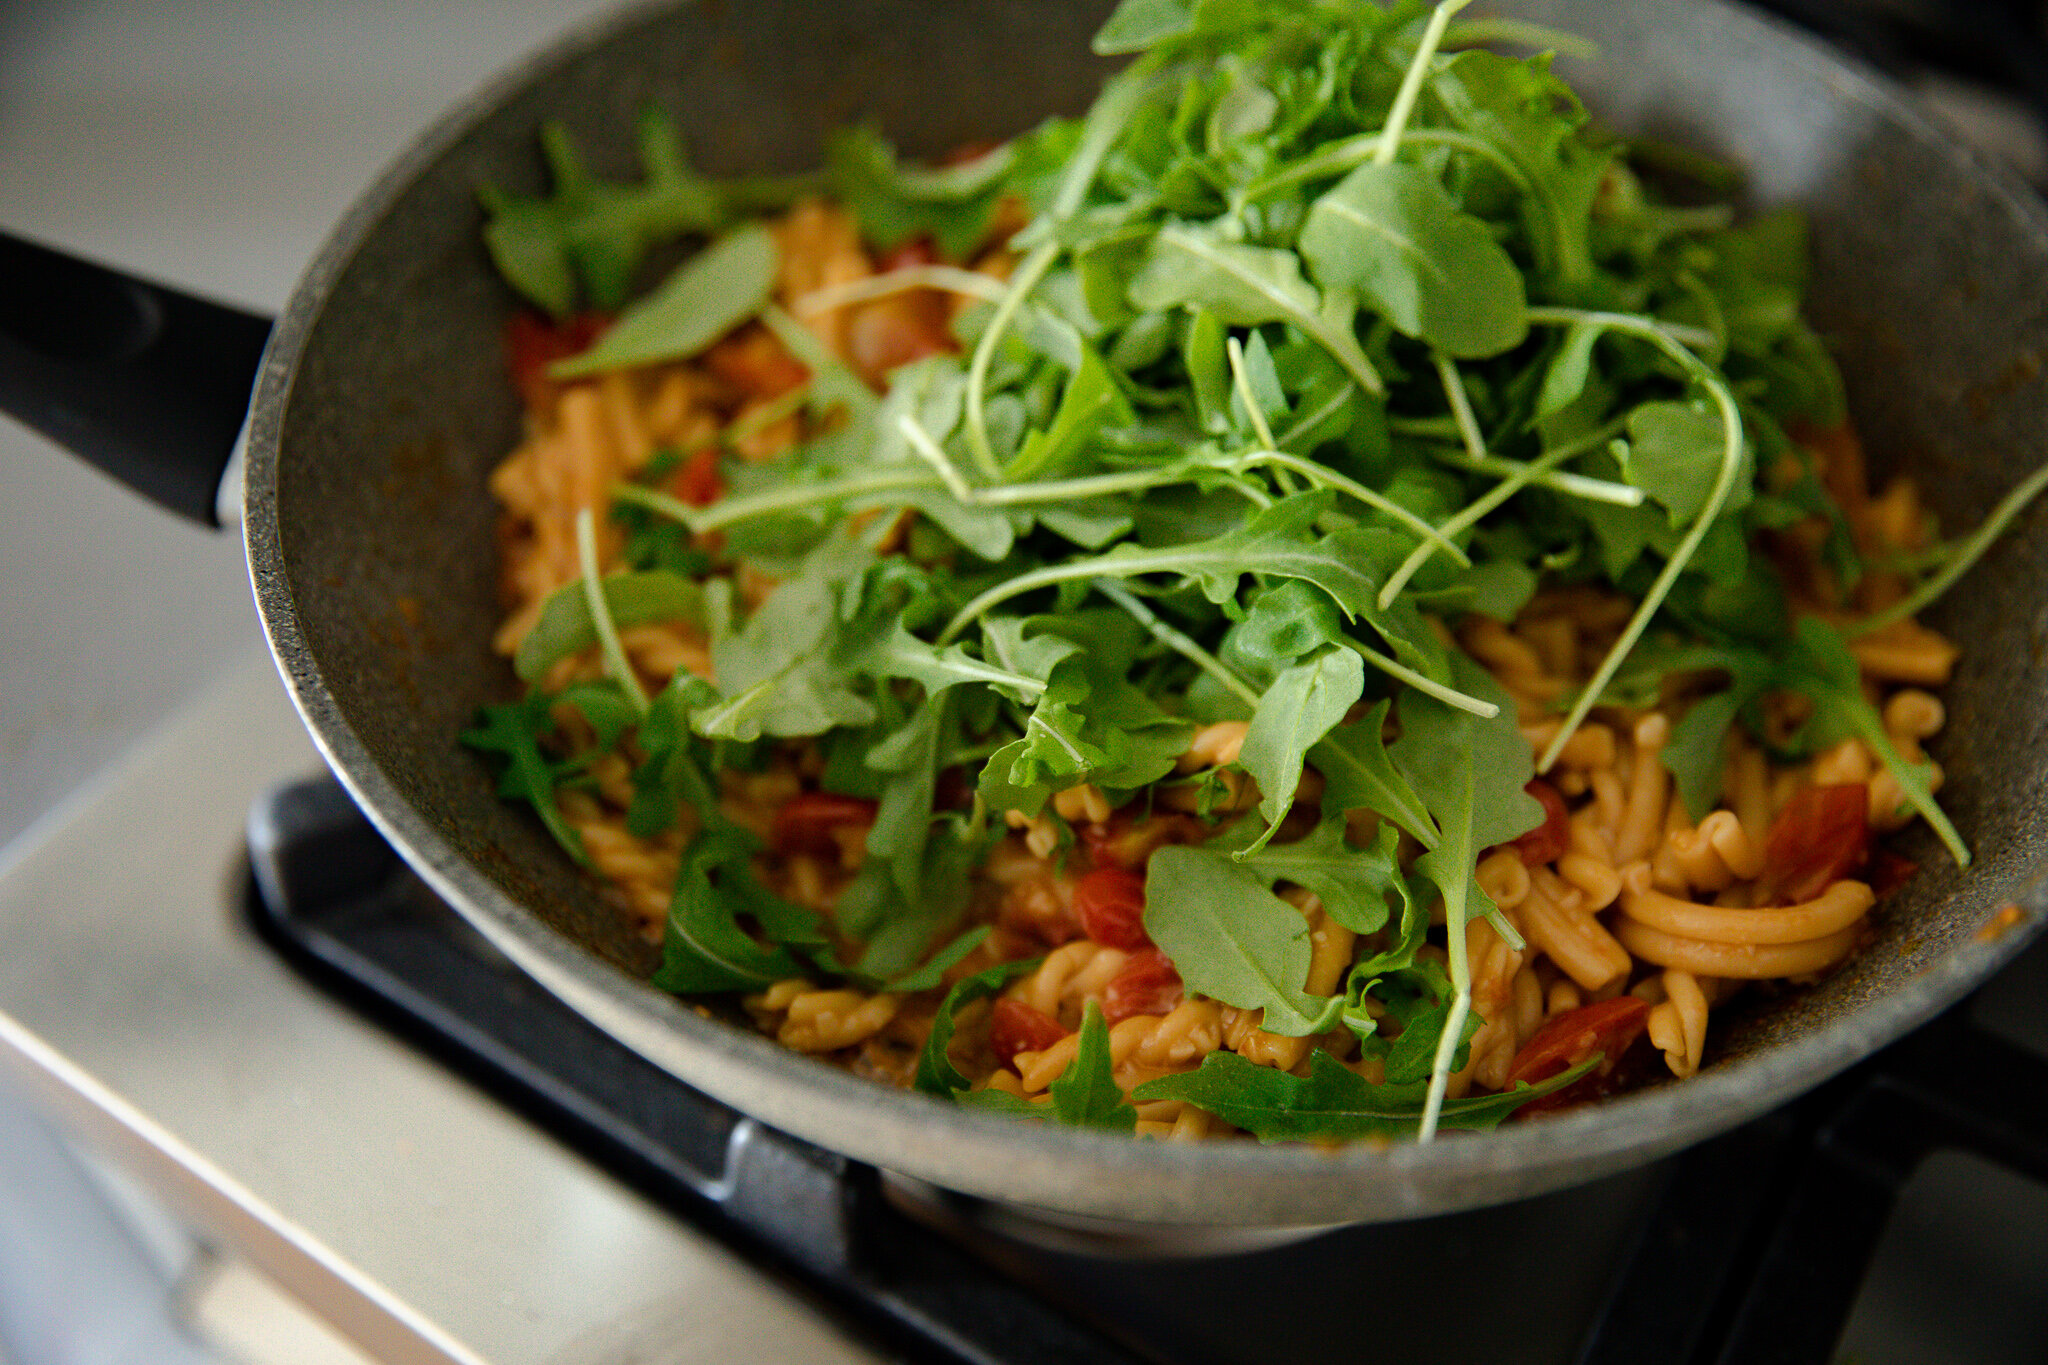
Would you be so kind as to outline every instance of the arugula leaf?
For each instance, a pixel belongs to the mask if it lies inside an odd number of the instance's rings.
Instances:
[[[914,1088],[928,1094],[949,1098],[969,1089],[972,1083],[952,1062],[949,1055],[958,1010],[972,1001],[993,998],[1011,981],[1036,969],[1044,959],[1040,957],[1020,961],[1000,963],[957,981],[949,989],[939,1008],[921,1054],[913,1082]]]
[[[988,937],[993,926],[980,925],[963,932],[920,966],[881,983],[881,988],[889,992],[909,994],[934,989],[942,983],[945,973],[972,954]]]
[[[1452,1014],[1454,989],[1443,968],[1430,959],[1418,959],[1375,980],[1370,988],[1403,1027],[1383,1054],[1384,1078],[1390,1082],[1405,1084],[1428,1081]],[[1454,1072],[1464,1067],[1468,1058],[1467,1046],[1484,1021],[1474,1012],[1467,1013],[1448,1066]]]
[[[1312,951],[1307,923],[1300,912],[1271,893],[1266,878],[1226,856],[1206,849],[1170,846],[1158,850],[1147,865],[1145,927],[1150,938],[1172,959],[1188,990],[1245,1009],[1264,1009],[1263,1029],[1284,1036],[1306,1036],[1327,1030],[1337,1020],[1343,998],[1313,996],[1304,992]]]
[[[834,911],[837,926],[846,937],[865,946],[853,969],[860,978],[884,982],[905,978],[927,963],[936,938],[959,923],[970,905],[973,889],[971,873],[984,861],[994,833],[955,814],[934,817],[914,879],[919,895],[914,901],[904,895],[890,859],[871,858],[841,894]]]
[[[1363,691],[1363,662],[1352,650],[1336,647],[1282,671],[1261,698],[1242,744],[1238,761],[1259,784],[1266,829],[1244,852],[1255,852],[1266,844],[1293,806],[1306,754],[1340,723]]]
[[[497,790],[501,797],[527,800],[553,837],[577,863],[588,866],[588,856],[578,835],[561,814],[554,795],[559,769],[544,756],[538,743],[541,737],[553,732],[552,697],[537,693],[520,702],[482,707],[473,726],[460,734],[461,743],[473,749],[502,756],[504,763]]]
[[[1502,706],[1500,714],[1488,721],[1411,690],[1400,698],[1401,737],[1386,751],[1393,763],[1438,821],[1442,842],[1418,858],[1415,866],[1443,891],[1453,937],[1460,938],[1476,904],[1481,913],[1495,913],[1471,876],[1482,850],[1509,841],[1542,823],[1543,806],[1523,789],[1535,773],[1529,747],[1516,728],[1514,703],[1489,674],[1461,654],[1452,656],[1453,675],[1461,689]]]
[[[1363,164],[1313,203],[1299,238],[1302,258],[1321,287],[1352,290],[1387,317],[1399,331],[1458,359],[1491,356],[1519,345],[1528,332],[1523,276],[1482,220],[1460,211],[1429,172],[1410,164]]]
[[[1182,345],[1182,358],[1194,403],[1195,415],[1202,430],[1217,434],[1229,430],[1231,389],[1226,348],[1226,327],[1216,313],[1206,308],[1195,307],[1190,310]]]
[[[1594,274],[1590,233],[1591,211],[1612,154],[1580,137],[1586,114],[1570,88],[1550,73],[1548,55],[1517,61],[1478,48],[1455,54],[1437,70],[1429,88],[1456,126],[1485,140],[1516,167],[1526,192],[1522,200],[1529,238],[1541,273],[1576,286]]]
[[[803,573],[779,586],[737,633],[714,643],[712,654],[723,697],[692,712],[693,726],[704,737],[751,741],[763,735],[815,735],[841,725],[866,725],[876,714],[872,703],[853,688],[854,679],[836,663],[832,652],[840,634],[840,580],[864,568],[872,555],[844,536],[831,538],[805,559]]]
[[[1808,722],[1814,748],[1855,735],[1874,752],[1899,785],[1909,804],[1928,822],[1960,868],[1967,868],[1972,860],[1969,849],[1932,796],[1929,764],[1907,762],[1893,743],[1878,712],[1863,696],[1860,668],[1838,630],[1817,618],[1801,617],[1795,626],[1794,649],[1783,675],[1784,685],[1809,697],[1815,704],[1815,716]]]
[[[1622,477],[1665,505],[1673,528],[1690,523],[1707,503],[1722,464],[1724,441],[1720,416],[1699,406],[1680,402],[1649,402],[1636,407],[1627,420],[1630,440],[1622,449]],[[1732,514],[1747,504],[1753,478],[1744,477],[1722,509],[1722,515]]]
[[[754,879],[749,862],[761,846],[757,836],[731,825],[707,830],[690,849],[679,872],[663,940],[663,962],[650,980],[658,987],[679,994],[759,989],[781,979],[802,974],[802,965],[783,947],[767,948],[738,926],[741,915],[774,918],[787,940],[824,941],[817,914],[774,897]]]
[[[1130,425],[1136,417],[1108,368],[1092,348],[1083,343],[1079,347],[1080,366],[1067,385],[1050,426],[1028,433],[1020,450],[1004,470],[1005,480],[1017,482],[1067,473],[1097,431],[1104,425]]]
[[[1424,1085],[1370,1084],[1319,1047],[1311,1054],[1310,1075],[1305,1078],[1258,1065],[1232,1052],[1209,1053],[1196,1071],[1154,1079],[1139,1086],[1131,1094],[1139,1102],[1178,1099],[1212,1114],[1266,1142],[1289,1140],[1352,1140],[1364,1138],[1414,1136],[1419,1127],[1424,1097]],[[1521,1105],[1579,1079],[1596,1063],[1591,1060],[1536,1086],[1524,1084],[1506,1092],[1447,1100],[1441,1109],[1440,1127],[1489,1132]]]
[[[1289,322],[1323,346],[1367,392],[1382,393],[1384,383],[1360,346],[1348,320],[1326,316],[1323,297],[1302,277],[1300,256],[1289,250],[1236,243],[1201,229],[1170,224],[1160,229],[1128,290],[1129,302],[1140,312],[1179,306],[1205,308],[1228,326],[1254,326],[1271,322]]]
[[[663,569],[608,575],[600,581],[600,589],[616,626],[627,627],[662,621],[682,621],[702,625],[704,620],[703,589],[695,581]],[[513,668],[523,682],[538,682],[558,661],[596,645],[598,636],[580,580],[556,590],[548,597],[536,622],[518,647]]]
[[[1055,1117],[1069,1125],[1128,1131],[1134,1131],[1138,1114],[1114,1080],[1107,1027],[1099,1003],[1091,998],[1086,1002],[1075,1058],[1048,1088]]]
[[[1234,626],[1225,640],[1222,657],[1264,686],[1303,657],[1344,639],[1341,619],[1333,598],[1302,579],[1286,579],[1257,594],[1243,620]]]
[[[598,308],[617,308],[625,299],[637,268],[649,247],[684,233],[711,230],[727,217],[729,193],[688,168],[672,118],[651,104],[640,115],[640,155],[647,177],[642,185],[611,184],[589,174],[565,125],[553,122],[543,125],[541,137],[554,180],[554,194],[548,198],[512,196],[486,184],[477,191],[488,216],[482,239],[500,272],[517,291],[559,318],[575,310],[579,279]]]
[[[834,194],[856,214],[864,239],[884,253],[921,234],[930,234],[946,260],[965,260],[987,236],[1001,184],[1015,154],[1013,144],[1002,145],[957,166],[936,169],[900,166],[894,147],[872,125],[861,125],[834,131],[825,141],[828,173]]]
[[[943,693],[928,700],[900,730],[871,746],[866,756],[866,766],[885,775],[875,819],[865,842],[869,855],[887,861],[901,893],[913,905],[921,898],[925,848],[932,823],[940,754],[947,727],[947,697]]]
[[[1243,866],[1257,873],[1269,886],[1278,880],[1293,883],[1317,895],[1330,919],[1357,934],[1370,934],[1383,928],[1389,916],[1390,896],[1406,905],[1415,899],[1395,856],[1399,835],[1391,825],[1383,825],[1375,842],[1361,849],[1349,846],[1342,815],[1326,817],[1309,835],[1287,844],[1270,844],[1247,855],[1238,854]],[[1226,848],[1237,841],[1234,837],[1223,841]]]
[[[549,366],[549,374],[562,380],[696,355],[738,324],[754,316],[768,300],[775,281],[779,253],[767,228],[749,223],[711,244],[678,267],[661,286],[621,314],[617,322],[588,350]]]

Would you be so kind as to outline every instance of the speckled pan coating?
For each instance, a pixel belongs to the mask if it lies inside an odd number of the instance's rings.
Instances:
[[[961,1191],[1074,1214],[1210,1226],[1297,1225],[1398,1218],[1527,1196],[1640,1163],[1731,1126],[1808,1088],[1927,1019],[2017,952],[2048,910],[2048,709],[2040,687],[2048,630],[2048,521],[2037,507],[1933,618],[1967,647],[1938,754],[1952,778],[1943,798],[1980,859],[1967,877],[1916,836],[1923,873],[1880,911],[1877,945],[1819,988],[1717,1015],[1716,1059],[1696,1080],[1501,1134],[1391,1150],[1146,1144],[1007,1121],[876,1087],[698,1014],[637,980],[651,962],[527,814],[496,799],[485,766],[453,740],[477,705],[509,694],[510,672],[485,649],[497,612],[486,470],[512,445],[517,420],[497,341],[511,302],[478,246],[477,181],[536,188],[538,122],[566,119],[606,171],[628,173],[631,116],[650,97],[678,112],[695,155],[713,172],[801,168],[832,124],[871,115],[913,151],[930,153],[1084,106],[1101,74],[1084,49],[1100,10],[1027,0],[754,0],[630,12],[571,39],[460,107],[370,188],[323,249],[286,311],[261,377],[249,441],[246,526],[256,595],[287,680],[319,744],[386,833],[477,927],[577,1008],[676,1075],[770,1123],[862,1159]],[[2048,450],[2048,222],[2027,193],[1940,134],[1881,82],[1778,26],[1708,0],[1531,0],[1514,10],[1593,37],[1608,58],[1567,67],[1606,120],[1712,149],[1745,166],[1757,204],[1801,203],[1815,222],[1814,317],[1839,347],[1859,421],[1882,466],[1911,460],[1947,527],[1967,527]],[[2030,912],[2025,928],[1988,941],[1977,930],[2006,901]]]

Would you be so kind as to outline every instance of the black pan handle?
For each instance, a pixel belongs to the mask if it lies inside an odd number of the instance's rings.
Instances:
[[[212,528],[221,525],[216,508],[220,483],[246,416],[251,392],[271,326],[268,319],[108,269],[0,231],[0,409],[168,509]]]

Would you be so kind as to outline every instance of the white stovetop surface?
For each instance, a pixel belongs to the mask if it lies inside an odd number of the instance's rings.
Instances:
[[[268,784],[318,769],[263,650],[236,541],[183,526],[0,418],[0,1068],[0,1105],[30,1105],[157,1192],[202,1236],[265,1273],[380,1359],[525,1363],[868,1360],[827,1321],[741,1262],[298,982],[230,916],[236,848],[247,803]],[[271,312],[357,188],[446,105],[495,70],[601,6],[591,0],[345,0],[16,0],[0,7],[0,226],[235,302]]]

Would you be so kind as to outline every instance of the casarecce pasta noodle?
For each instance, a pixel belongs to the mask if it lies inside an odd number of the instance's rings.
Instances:
[[[1545,64],[1465,46],[1446,6],[1346,9],[1275,2],[1212,34],[1154,35],[1085,122],[1059,121],[945,167],[901,167],[872,132],[846,134],[825,179],[752,190],[693,226],[711,240],[646,301],[609,318],[570,317],[579,251],[505,215],[490,240],[514,285],[559,316],[513,325],[526,435],[494,473],[506,615],[494,641],[529,689],[469,734],[664,957],[657,985],[709,999],[784,1046],[954,1102],[1169,1139],[1352,1137],[1479,1127],[1711,1066],[1715,1012],[1754,981],[1810,981],[1853,955],[1886,885],[1910,871],[1871,840],[1924,817],[1959,858],[1967,854],[1937,805],[1940,698],[1957,650],[1913,613],[1956,575],[1907,476],[1871,489],[1824,347],[1788,309],[1765,338],[1729,330],[1699,299],[1768,290],[1796,304],[1797,223],[1659,205],[1620,144],[1597,137]],[[1555,163],[1533,170],[1490,141],[1506,108],[1555,125]],[[1410,278],[1361,222],[1404,221],[1438,273]],[[1511,210],[1539,171],[1582,186],[1582,208]]]

